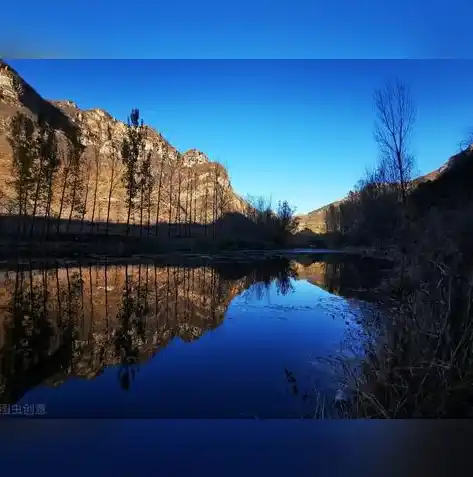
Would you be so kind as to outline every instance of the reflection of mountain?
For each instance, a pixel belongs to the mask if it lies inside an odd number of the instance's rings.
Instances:
[[[277,262],[248,266],[239,271],[232,266],[230,274],[208,267],[193,268],[172,266],[138,265],[83,267],[7,272],[0,276],[0,402],[16,402],[30,389],[38,384],[57,385],[72,375],[88,379],[96,377],[107,366],[120,365],[120,384],[125,390],[129,387],[136,365],[163,349],[175,336],[187,342],[196,339],[223,322],[226,310],[234,297],[256,282],[267,282],[277,278],[280,290],[287,292],[291,266],[287,259]]]
[[[362,298],[364,294],[379,284],[381,280],[383,269],[380,265],[388,267],[389,263],[367,258],[352,257],[331,255],[323,257],[323,262],[320,258],[311,263],[303,263],[297,262],[294,267],[299,279],[303,279],[333,294],[350,298],[354,297],[358,298]]]

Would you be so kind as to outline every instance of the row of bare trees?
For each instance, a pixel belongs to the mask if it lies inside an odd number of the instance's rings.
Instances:
[[[273,208],[271,198],[247,196],[247,206],[245,212],[245,216],[254,224],[262,230],[266,239],[279,245],[283,245],[287,243],[290,236],[296,232],[298,228],[298,219],[295,215],[295,209],[286,200],[278,202],[277,207]]]
[[[200,224],[204,235],[216,238],[218,229],[217,222],[230,208],[231,193],[229,183],[223,175],[221,166],[214,162],[210,177],[203,179],[195,168],[186,163],[182,154],[175,152],[165,143],[159,153],[147,145],[148,128],[144,124],[137,109],[133,109],[129,117],[124,138],[116,138],[109,124],[106,131],[105,144],[101,144],[98,136],[83,140],[78,129],[74,138],[62,138],[42,117],[36,122],[20,112],[12,119],[8,138],[12,151],[12,174],[8,184],[12,193],[2,195],[6,214],[18,216],[17,227],[18,236],[25,237],[39,234],[44,238],[49,237],[54,223],[56,235],[64,230],[77,232],[77,221],[83,233],[86,223],[89,231],[98,232],[104,222],[107,235],[113,228],[110,222],[126,222],[126,236],[138,229],[140,235],[160,235],[161,222],[167,222],[167,236],[190,236],[194,233],[192,224]],[[105,217],[100,217],[101,204],[106,201]],[[121,213],[120,205],[125,207],[125,215]]]

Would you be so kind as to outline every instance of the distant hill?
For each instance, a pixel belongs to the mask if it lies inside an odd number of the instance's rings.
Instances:
[[[471,149],[468,149],[453,156],[444,164],[439,168],[429,173],[419,177],[412,181],[411,188],[416,189],[422,184],[423,185],[435,182],[442,178],[446,177],[465,157],[469,160],[471,157]],[[310,212],[299,216],[299,230],[308,229],[315,233],[326,233],[325,214],[331,206],[337,207],[347,199],[343,198],[321,207]],[[473,183],[473,176],[471,176],[471,180]]]

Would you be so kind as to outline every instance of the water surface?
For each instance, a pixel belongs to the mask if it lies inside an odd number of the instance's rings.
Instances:
[[[62,417],[121,417],[226,418],[249,417],[266,418],[311,416],[316,395],[332,400],[338,387],[333,375],[319,359],[338,353],[348,331],[359,325],[362,315],[373,309],[360,299],[360,291],[374,286],[379,279],[379,266],[344,256],[310,254],[300,251],[287,258],[245,263],[230,260],[200,266],[141,263],[122,265],[52,265],[43,268],[23,267],[2,272],[0,298],[0,400],[4,414]]]

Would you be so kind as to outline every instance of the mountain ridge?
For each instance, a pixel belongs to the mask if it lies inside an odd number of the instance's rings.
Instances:
[[[79,213],[73,205],[63,211],[65,216],[72,214],[75,219],[105,221],[106,209],[110,209],[110,222],[124,222],[126,217],[124,185],[116,177],[123,176],[124,168],[120,160],[121,147],[128,128],[125,123],[115,118],[102,108],[81,109],[75,101],[70,99],[45,99],[11,67],[4,61],[0,59],[0,187],[2,191],[0,209],[3,214],[14,213],[14,196],[11,185],[12,169],[12,150],[8,140],[9,127],[14,114],[21,113],[30,118],[37,128],[40,117],[53,128],[63,155],[65,147],[77,137],[85,149],[81,158],[84,177],[84,213]],[[156,128],[146,125],[144,150],[151,155],[151,171],[155,184],[151,199],[153,211],[152,216],[162,222],[171,219],[180,223],[187,220],[202,223],[210,223],[226,212],[242,212],[248,206],[243,198],[234,191],[227,171],[222,165],[209,159],[205,153],[194,148],[181,152],[166,139]],[[52,209],[54,215],[59,213],[59,182],[55,188]],[[134,211],[131,222],[137,224],[139,214]],[[211,205],[216,201],[220,205],[217,213]],[[160,183],[159,197],[156,197],[158,179]],[[58,179],[64,174],[65,165],[59,172]],[[110,185],[115,170],[115,184]],[[38,209],[38,216],[45,212]],[[111,187],[114,192],[108,198]]]

